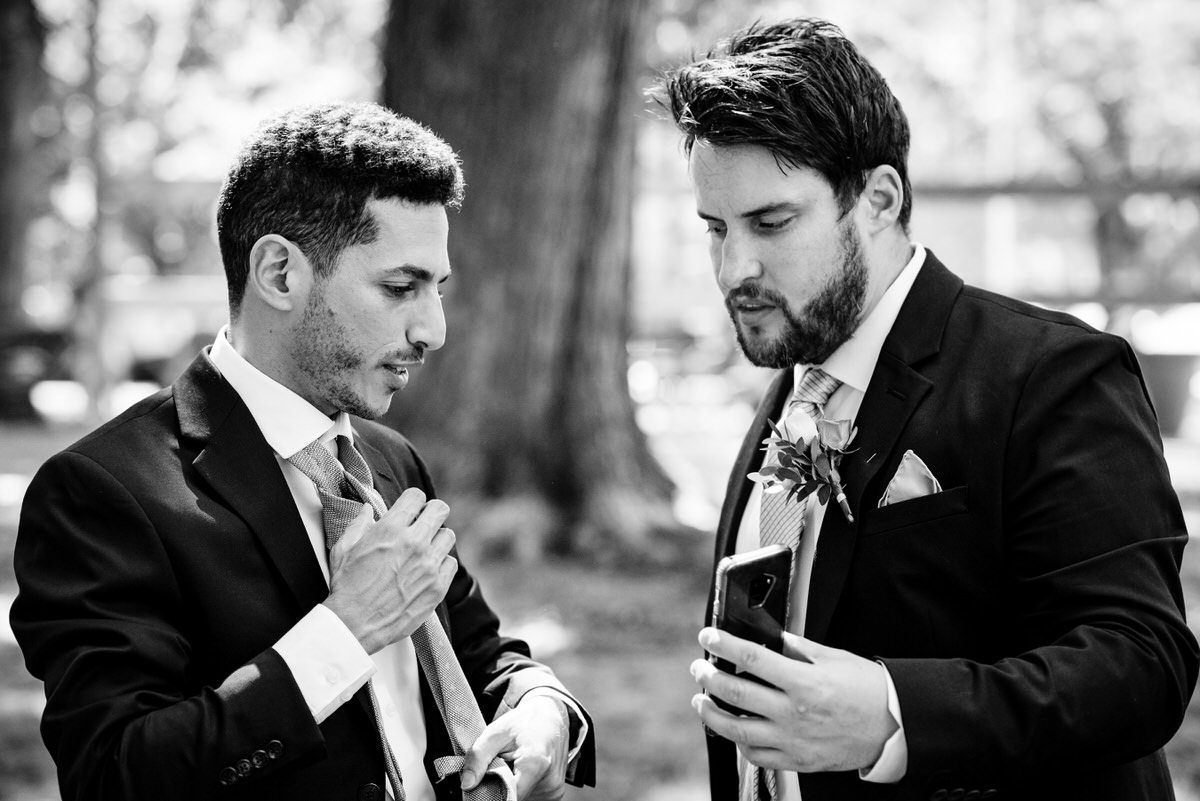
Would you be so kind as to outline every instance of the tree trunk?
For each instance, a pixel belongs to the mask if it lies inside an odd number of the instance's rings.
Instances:
[[[426,453],[444,494],[452,500],[454,524],[529,554],[543,551],[649,555],[652,533],[678,530],[669,512],[670,486],[636,425],[626,380],[629,313],[632,179],[642,2],[525,0],[414,3],[393,0],[384,49],[384,103],[426,124],[461,153],[468,191],[463,209],[451,219],[450,254],[455,273],[446,294],[448,333],[446,348],[430,356],[388,418]]]
[[[24,282],[26,232],[34,205],[30,199],[35,195],[34,156],[37,140],[30,118],[46,85],[41,66],[41,58],[44,45],[44,31],[31,0],[0,0],[0,335],[21,330],[27,325],[21,304]]]

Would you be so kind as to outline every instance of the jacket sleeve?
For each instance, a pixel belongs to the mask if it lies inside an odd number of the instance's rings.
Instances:
[[[67,452],[53,458],[37,473],[24,498],[14,562],[20,592],[11,609],[12,625],[32,674],[44,681],[47,700],[42,726],[44,740],[57,765],[63,799],[219,798],[247,775],[264,778],[312,757],[323,748],[322,736],[285,664],[272,649],[262,651],[215,686],[202,686],[197,678],[187,597],[182,598],[160,536],[135,497],[102,466],[84,455]]]
[[[1004,658],[988,663],[957,659],[884,659],[898,691],[909,750],[908,778],[936,776],[943,786],[1020,782],[1072,764],[1112,765],[1137,759],[1160,748],[1178,728],[1197,677],[1197,644],[1184,619],[1179,567],[1187,535],[1179,503],[1172,489],[1153,412],[1131,349],[1116,337],[1083,332],[1054,347],[1029,370],[1013,419],[994,423],[1010,426],[1003,471],[1001,505],[1006,604],[1018,638]]]

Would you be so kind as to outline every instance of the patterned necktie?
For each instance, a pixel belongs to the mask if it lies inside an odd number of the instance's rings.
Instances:
[[[788,492],[762,493],[760,505],[760,545],[784,544],[792,551],[793,569],[802,532],[810,495],[800,502],[787,500]],[[797,408],[815,421],[823,417],[823,406],[842,383],[817,367],[808,368],[785,408],[783,419],[787,418]],[[752,766],[742,758],[739,751],[739,762],[741,778],[739,796],[742,801],[763,801],[777,797],[775,771]]]
[[[433,760],[439,779],[462,770],[466,753],[485,728],[484,719],[440,620],[435,613],[411,635],[414,649],[449,734],[455,755]],[[315,483],[321,501],[327,548],[332,548],[358,514],[363,501],[371,505],[376,521],[386,512],[385,502],[374,488],[369,467],[348,437],[337,435],[338,459],[334,457],[318,438],[288,460]],[[484,778],[473,790],[463,794],[468,801],[516,801],[515,778],[508,764],[498,757],[492,761]],[[395,758],[385,734],[373,686],[368,684],[369,694],[383,747],[388,776],[396,801],[405,801],[405,792]]]

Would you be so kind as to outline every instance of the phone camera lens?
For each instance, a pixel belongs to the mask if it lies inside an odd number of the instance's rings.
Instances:
[[[751,608],[759,608],[764,605],[772,590],[776,582],[776,577],[770,573],[761,573],[751,581],[748,588],[749,602]]]

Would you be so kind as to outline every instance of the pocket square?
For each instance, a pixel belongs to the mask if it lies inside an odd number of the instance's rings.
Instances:
[[[941,492],[943,488],[926,465],[912,450],[907,450],[903,456],[896,473],[888,485],[878,504],[879,508],[907,500]]]

